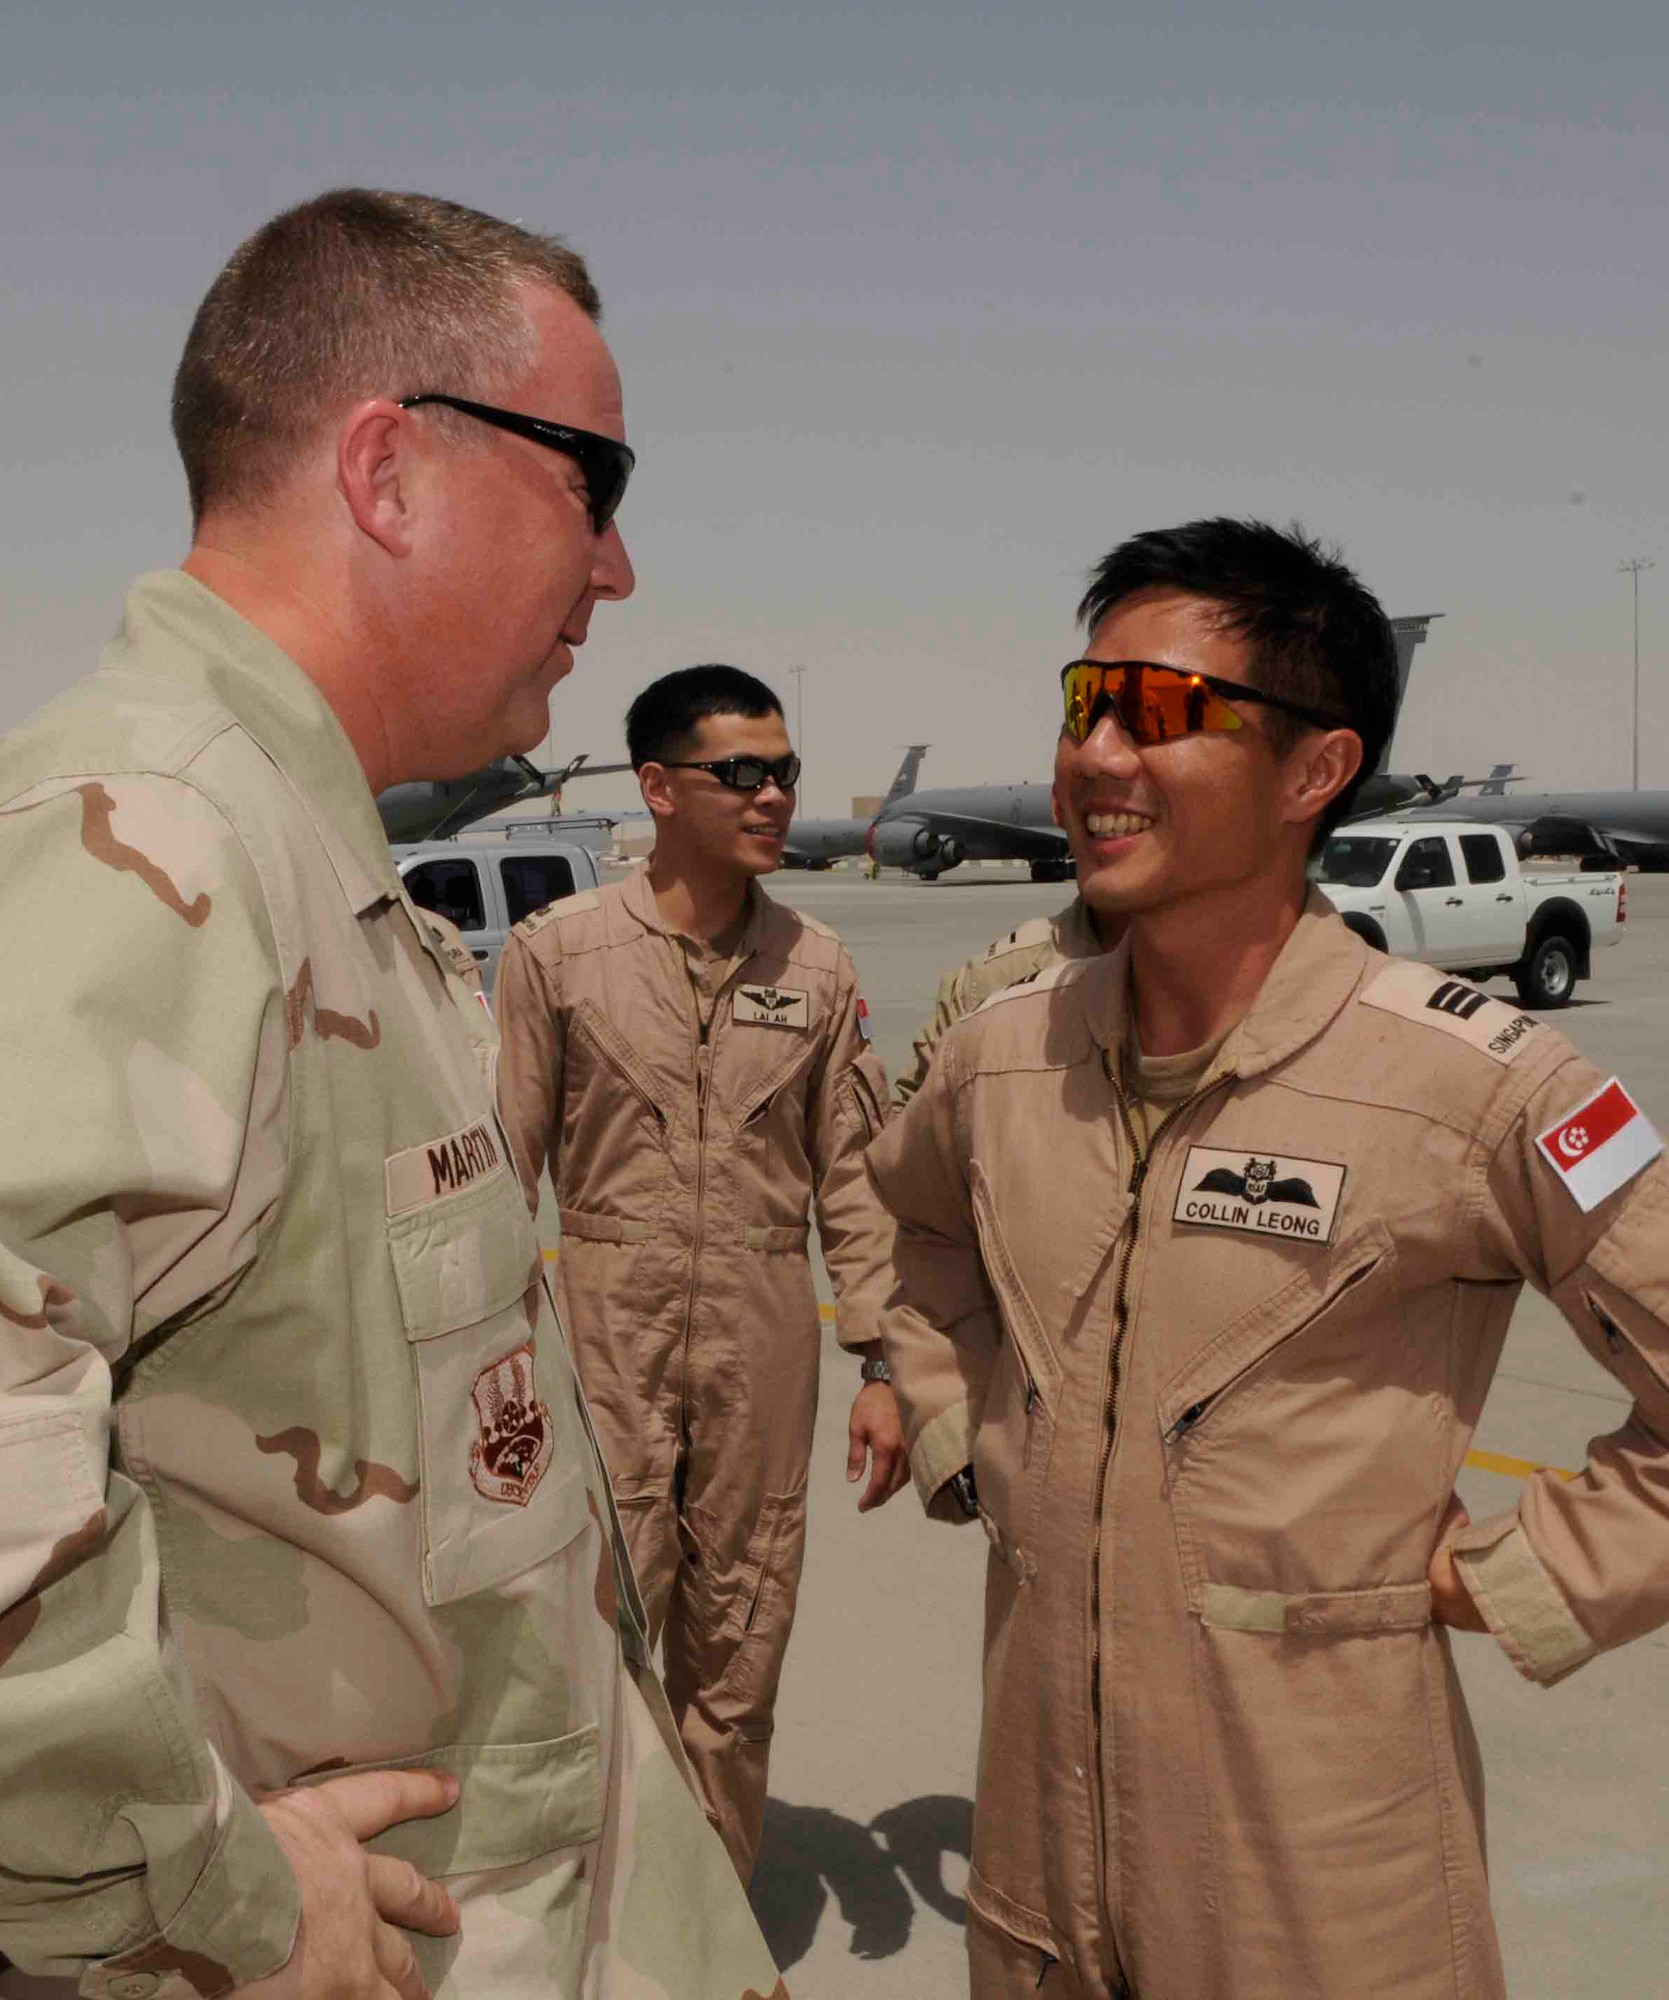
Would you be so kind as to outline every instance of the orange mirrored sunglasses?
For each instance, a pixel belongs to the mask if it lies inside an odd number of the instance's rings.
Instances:
[[[1318,727],[1330,729],[1350,726],[1338,718],[1233,681],[1165,664],[1141,661],[1104,662],[1082,659],[1068,663],[1061,673],[1067,731],[1079,742],[1086,740],[1104,713],[1110,709],[1124,734],[1139,747],[1152,747],[1193,733],[1238,731],[1246,722],[1230,703],[1250,702],[1282,710]]]

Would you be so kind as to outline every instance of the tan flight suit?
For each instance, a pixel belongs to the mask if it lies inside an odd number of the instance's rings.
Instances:
[[[954,1022],[977,1010],[990,996],[1062,960],[1096,956],[1105,949],[1086,904],[1079,898],[1052,916],[1031,919],[943,977],[936,996],[934,1013],[914,1042],[916,1061],[911,1071],[893,1082],[894,1104],[901,1108],[920,1088],[940,1039]]]
[[[28,972],[0,986],[0,1949],[20,1967],[117,2000],[217,1995],[272,1971],[290,1954],[299,1908],[294,1876],[250,1795],[348,1769],[416,1763],[456,1773],[462,1800],[445,1816],[398,1825],[369,1844],[447,1879],[464,1915],[458,1937],[413,1940],[436,2000],[727,1999],[781,1990],[733,1873],[687,1782],[602,1469],[491,1094],[495,1031],[403,893],[358,758],[318,690],[284,654],[196,581],[174,572],[140,580],[100,671],[8,734],[0,751],[0,923]]]
[[[886,1076],[866,1040],[853,966],[835,934],[751,889],[745,931],[728,959],[669,931],[642,869],[622,882],[555,903],[516,926],[504,950],[495,995],[504,1043],[499,1099],[532,1205],[547,1166],[560,1204],[559,1298],[600,1435],[655,1638],[664,1633],[666,1686],[687,1753],[740,1874],[750,1876],[761,1832],[774,1701],[794,1611],[804,1546],[807,1473],[817,1398],[820,1332],[808,1251],[808,1208],[815,1201],[822,1248],[839,1300],[838,1338],[849,1348],[874,1343],[890,1277],[890,1225],[863,1175],[862,1152],[885,1121]]]
[[[1193,1094],[1160,1117],[1149,1151],[1136,1145],[1121,1080],[1128,951],[1060,967],[1001,995],[947,1036],[919,1096],[870,1151],[871,1174],[898,1219],[897,1286],[884,1328],[920,1492],[935,1516],[959,1517],[950,1477],[971,1463],[989,1542],[984,1702],[969,1899],[973,1995],[1177,2000],[1497,2000],[1504,1990],[1485,1881],[1481,1773],[1445,1630],[1431,1623],[1428,1565],[1523,1282],[1548,1293],[1637,1406],[1573,1482],[1537,1473],[1514,1510],[1464,1529],[1453,1543],[1464,1580],[1515,1667],[1543,1683],[1669,1618],[1669,1171],[1658,1156],[1586,1213],[1537,1145],[1605,1082],[1555,1033],[1444,974],[1372,953],[1317,898]]]

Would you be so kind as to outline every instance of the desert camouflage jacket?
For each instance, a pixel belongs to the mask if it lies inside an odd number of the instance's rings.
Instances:
[[[938,990],[933,1013],[914,1042],[915,1062],[911,1070],[894,1080],[894,1101],[902,1109],[921,1087],[943,1036],[957,1021],[974,1012],[993,995],[1061,961],[1097,956],[1107,948],[1098,934],[1088,908],[1081,897],[1051,916],[1030,919],[943,977]]]
[[[465,1907],[464,1940],[421,1945],[436,1993],[484,1990],[468,1960],[474,1897],[493,1936],[494,1994],[579,1992],[602,1946],[632,1966],[631,1992],[730,1995],[777,1986],[738,1887],[654,1725],[670,1736],[609,1494],[490,1093],[495,1031],[403,894],[360,765],[327,703],[279,650],[193,579],[171,572],[141,579],[99,672],[9,734],[0,750],[0,907],[18,955],[0,1010],[0,1773],[0,1949],[27,1970],[78,1976],[87,1995],[214,1995],[283,1963],[298,1919],[295,1882],[249,1793],[351,1768],[407,1761],[455,1771],[464,1789],[453,1813],[393,1829],[376,1844],[452,1881]]]

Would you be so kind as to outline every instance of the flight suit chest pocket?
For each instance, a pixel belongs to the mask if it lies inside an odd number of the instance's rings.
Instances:
[[[389,1216],[388,1239],[404,1326],[413,1360],[420,1413],[424,1591],[428,1603],[442,1604],[492,1588],[555,1554],[579,1533],[589,1516],[584,1477],[586,1454],[571,1369],[550,1314],[541,1315],[542,1280],[539,1248],[515,1177],[502,1164],[477,1184]]]

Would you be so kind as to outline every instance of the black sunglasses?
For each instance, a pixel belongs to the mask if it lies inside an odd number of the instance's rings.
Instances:
[[[600,536],[610,523],[621,501],[635,463],[635,453],[625,444],[597,433],[443,394],[423,394],[403,399],[399,406],[405,410],[437,404],[561,453],[578,463],[587,488],[588,508],[594,532]]]
[[[780,758],[771,761],[756,757],[736,756],[707,761],[652,760],[669,769],[694,769],[708,772],[728,788],[747,793],[758,792],[769,780],[785,793],[795,788],[802,769],[801,758],[791,752]]]

